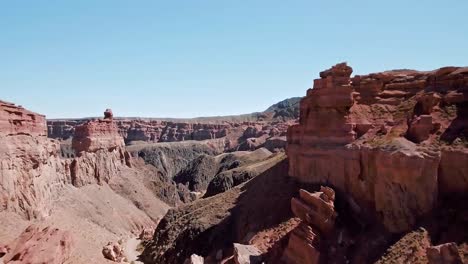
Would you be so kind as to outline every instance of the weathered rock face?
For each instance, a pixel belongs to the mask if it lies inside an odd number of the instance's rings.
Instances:
[[[299,113],[299,105],[300,97],[290,98],[273,105],[263,112],[237,116],[215,117],[176,120],[172,119],[131,118],[125,119],[121,118],[115,119],[117,125],[120,133],[124,138],[126,143],[134,141],[159,142],[169,142],[189,140],[202,140],[222,138],[232,133],[236,134],[239,127],[246,131],[250,127],[260,128],[260,131],[269,132],[271,128],[277,127],[277,133],[270,136],[279,136],[281,132],[285,135],[288,124],[291,120],[297,120]],[[49,137],[65,139],[72,137],[74,133],[75,126],[85,123],[88,119],[76,119],[60,120],[57,119],[53,120],[48,120],[47,124]],[[105,114],[110,119],[114,118],[111,109],[106,109]],[[238,138],[242,136],[242,130]]]
[[[18,228],[10,228],[18,219],[18,226],[25,225],[30,220],[37,222],[45,222],[51,226],[58,227],[62,230],[73,230],[77,249],[82,252],[70,256],[71,263],[94,263],[101,253],[99,248],[116,236],[136,235],[143,229],[154,225],[158,218],[167,210],[168,206],[156,198],[155,193],[160,190],[149,182],[155,179],[157,169],[134,161],[125,150],[123,141],[111,118],[88,122],[82,125],[82,133],[74,139],[89,140],[89,145],[78,144],[80,148],[76,156],[63,155],[62,144],[71,145],[69,141],[63,142],[47,138],[46,125],[44,117],[12,104],[0,102],[0,221],[2,225],[0,236],[2,244],[11,240],[21,232]],[[0,255],[8,253],[0,262],[13,263],[67,263],[71,246],[63,232],[51,228],[42,230],[35,227],[27,230],[16,242],[0,247]]]
[[[111,177],[117,175],[122,170],[131,166],[131,156],[125,151],[123,139],[118,133],[117,128],[111,119],[90,121],[77,127],[73,145],[79,156],[72,159],[65,159],[60,157],[60,146],[59,142],[47,138],[46,124],[44,116],[39,115],[9,103],[1,102],[0,107],[0,186],[2,190],[0,197],[0,211],[9,211],[16,212],[28,219],[41,218],[49,215],[53,200],[55,200],[64,186],[70,184],[80,187],[88,184],[108,182]]]
[[[102,149],[111,150],[124,147],[124,141],[120,134],[118,133],[118,129],[115,123],[110,119],[98,119],[100,120],[90,121],[76,127],[75,128],[75,132],[72,143],[72,147],[74,148],[77,153],[84,151],[85,152],[95,152]]]
[[[124,139],[126,143],[138,141],[149,142],[174,142],[194,140],[198,141],[216,139],[226,139],[225,147],[226,151],[247,150],[254,150],[265,145],[280,149],[284,149],[284,145],[278,140],[268,142],[268,140],[280,137],[284,137],[289,126],[295,123],[295,120],[277,121],[241,122],[243,123],[225,122],[218,124],[188,123],[148,120],[121,120],[113,119],[113,114],[105,112],[111,117],[101,120],[101,124],[97,124],[88,131],[83,131],[83,125],[91,120],[51,120],[47,121],[48,131],[49,137],[53,138],[66,139],[73,137],[75,134],[79,136],[85,134],[81,140],[82,148],[97,147],[92,145],[91,140],[87,139],[87,134],[104,134],[108,131],[117,129],[119,133]],[[112,126],[110,120],[114,121],[116,128]]]
[[[290,162],[290,175],[304,182],[329,184],[349,197],[362,213],[369,212],[368,217],[375,218],[384,224],[388,230],[395,232],[407,231],[412,227],[418,217],[433,209],[439,194],[444,195],[447,191],[466,192],[468,188],[468,176],[465,163],[466,139],[468,135],[468,116],[466,111],[468,103],[468,68],[444,68],[430,72],[421,72],[405,70],[387,72],[351,77],[352,69],[343,62],[320,74],[321,78],[314,81],[314,88],[307,91],[307,96],[301,101],[299,125],[292,126],[288,131],[288,144],[287,151]],[[459,164],[456,169],[448,162],[449,158]]]
[[[0,135],[5,136],[25,135],[29,135],[35,137],[42,137],[47,136],[47,132],[45,120],[45,116],[29,111],[20,106],[17,106],[11,103],[0,101],[1,112],[0,113]]]
[[[39,264],[43,263],[60,264],[65,262],[71,257],[74,242],[70,232],[60,230],[56,228],[49,227],[41,228],[35,225],[31,225],[10,245],[11,249],[9,253],[5,255],[3,260],[5,264],[22,263]]]
[[[325,187],[321,187],[320,192],[310,193],[301,189],[299,198],[292,198],[291,203],[291,209],[295,216],[301,219],[301,224],[291,232],[288,245],[284,253],[283,260],[287,263],[295,264],[308,263],[312,264],[319,263],[323,257],[321,257],[321,251],[323,247],[323,242],[333,230],[335,226],[335,221],[337,214],[334,209],[335,193],[331,188]]]
[[[108,109],[104,113],[106,118],[87,122],[76,127],[74,136],[72,142],[72,147],[78,156],[69,165],[70,171],[71,183],[77,187],[95,183],[101,184],[104,182],[109,182],[110,178],[115,175],[124,167],[131,167],[131,158],[129,153],[125,150],[125,146],[123,138],[119,133],[116,125],[112,119],[112,111]]]
[[[220,138],[225,137],[232,125],[228,123],[224,124],[211,124],[189,123],[149,120],[121,120],[114,119],[115,123],[119,132],[124,138],[126,142],[136,141],[157,142],[170,142],[192,140],[203,140]],[[66,139],[72,137],[76,128],[90,120],[48,120],[47,124],[50,137]],[[112,110],[105,112],[105,120],[113,120]]]
[[[65,164],[58,156],[60,148],[58,143],[47,138],[46,124],[44,116],[34,113],[16,105],[0,101],[0,190],[0,212],[5,210],[16,212],[29,219],[41,217],[48,215],[50,208],[50,202],[57,194],[60,189],[69,179]]]

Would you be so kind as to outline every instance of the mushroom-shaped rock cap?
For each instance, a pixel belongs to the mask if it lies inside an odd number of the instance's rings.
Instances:
[[[111,109],[106,109],[104,113],[104,119],[112,119],[113,117],[113,113]]]
[[[320,72],[320,76],[321,78],[325,78],[329,76],[338,77],[350,77],[353,71],[353,69],[349,66],[348,66],[346,62],[341,63],[337,64],[330,69]]]

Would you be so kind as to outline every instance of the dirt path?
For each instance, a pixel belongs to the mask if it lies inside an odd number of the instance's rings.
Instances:
[[[128,240],[127,241],[124,249],[128,262],[138,264],[143,264],[143,262],[138,261],[138,256],[141,254],[136,250],[139,245],[141,242],[142,241],[137,238],[132,238]]]

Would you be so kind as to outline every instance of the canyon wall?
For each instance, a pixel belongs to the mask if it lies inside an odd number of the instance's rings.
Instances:
[[[114,121],[118,128],[119,133],[125,140],[125,142],[137,141],[154,142],[170,142],[192,140],[203,140],[221,138],[226,136],[228,130],[233,127],[230,123],[220,124],[210,124],[196,123],[178,122],[138,119],[116,119]],[[84,119],[82,120],[48,120],[47,125],[48,133],[51,138],[67,139],[73,137],[76,127],[92,119]]]
[[[73,141],[61,141],[48,138],[45,117],[13,104],[0,101],[0,220],[2,224],[0,230],[0,262],[11,263],[69,263],[101,263],[103,257],[100,249],[108,242],[137,236],[142,230],[153,227],[169,207],[157,198],[158,186],[157,169],[131,158],[130,154],[125,150],[124,141],[117,128],[109,111],[105,111],[105,118],[84,123],[75,127]],[[34,222],[37,226],[25,228]]]
[[[393,232],[401,232],[410,229],[419,217],[430,212],[434,208],[439,196],[462,194],[468,192],[468,173],[466,168],[468,140],[468,68],[447,67],[428,72],[401,70],[351,77],[352,69],[344,62],[320,73],[321,78],[314,81],[314,88],[307,91],[307,96],[300,102],[300,117],[299,124],[289,128],[287,152],[290,165],[289,174],[302,182],[326,184],[334,187],[336,191],[345,194],[356,213],[364,217],[373,218],[384,224],[387,229]]]
[[[190,123],[150,120],[118,119],[114,119],[114,123],[118,132],[123,138],[126,143],[131,144],[135,142],[147,142],[151,143],[162,142],[177,142],[194,140],[199,141],[217,139],[225,139],[225,151],[250,150],[254,150],[261,147],[265,147],[272,151],[276,149],[284,149],[286,142],[286,134],[289,126],[296,123],[296,119],[285,120],[249,122],[231,122],[223,121],[218,124],[202,123]],[[91,128],[91,133],[98,133],[100,129],[105,128],[105,120],[90,119],[90,120],[47,120],[48,135],[52,138],[65,140],[83,134],[82,125],[91,121],[97,121],[95,127]],[[86,141],[82,144],[92,144]]]
[[[101,184],[109,181],[111,177],[118,175],[121,171],[131,167],[131,157],[125,150],[123,139],[118,133],[117,127],[111,119],[106,119],[90,121],[76,127],[76,134],[72,143],[76,158],[65,158],[61,156],[60,142],[52,139],[47,138],[47,129],[45,117],[10,103],[0,101],[0,187],[2,191],[0,195],[0,211],[16,212],[27,219],[42,218],[49,215],[53,203],[65,185],[73,185],[78,187],[90,184]]]
[[[60,147],[58,142],[47,138],[47,130],[45,116],[27,110],[11,103],[0,101],[0,155],[1,159],[0,166],[0,211],[7,211],[16,212],[29,219],[42,217],[49,214],[51,202],[57,195],[63,185],[71,181],[66,162],[58,156]]]

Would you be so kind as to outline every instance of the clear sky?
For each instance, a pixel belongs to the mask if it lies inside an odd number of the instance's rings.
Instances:
[[[20,104],[49,118],[99,116],[108,106],[119,116],[170,117],[187,117],[238,114],[264,110],[270,105],[285,98],[304,95],[319,72],[339,62],[346,61],[360,74],[398,68],[409,68],[427,70],[449,65],[464,66],[468,65],[468,0],[425,1],[399,0],[290,1],[166,0],[136,1],[104,0],[46,1],[0,0],[0,99]]]

